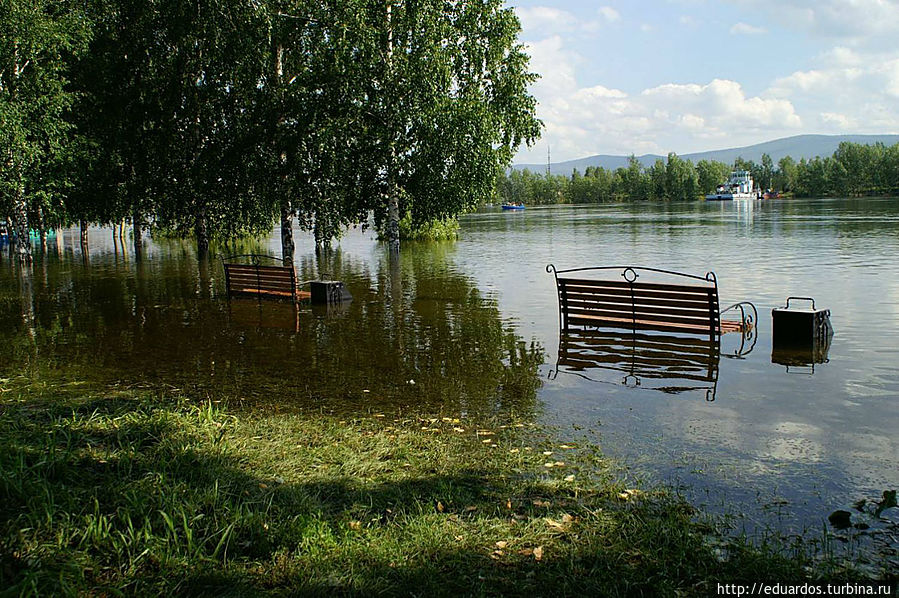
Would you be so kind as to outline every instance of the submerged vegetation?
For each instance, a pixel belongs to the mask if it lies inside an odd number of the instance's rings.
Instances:
[[[69,385],[52,388],[16,379],[3,381],[0,431],[0,585],[15,594],[74,594],[91,593],[241,595],[264,593],[409,593],[429,595],[585,595],[707,595],[718,583],[773,579],[783,581],[859,577],[856,573],[811,560],[804,546],[758,545],[717,537],[713,521],[704,520],[680,498],[662,490],[633,488],[624,473],[587,448],[561,442],[515,418],[477,422],[461,414],[368,413],[351,419],[320,412],[252,412],[140,390],[93,392]]]
[[[570,175],[554,175],[513,170],[498,181],[498,194],[502,201],[528,204],[585,203],[650,200],[696,200],[714,191],[717,185],[725,181],[732,169],[749,170],[758,187],[786,192],[799,197],[838,197],[899,194],[899,143],[889,147],[880,143],[872,145],[843,142],[832,156],[796,161],[788,155],[774,164],[769,155],[763,154],[760,163],[738,159],[731,165],[712,160],[700,160],[696,165],[671,153],[664,163],[661,159],[647,169],[632,155],[627,166],[613,171],[598,167],[588,167],[583,175],[576,170]]]

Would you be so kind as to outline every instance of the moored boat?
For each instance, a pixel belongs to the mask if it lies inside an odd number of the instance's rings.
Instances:
[[[746,170],[735,170],[731,174],[727,182],[717,186],[716,191],[705,196],[707,200],[731,200],[758,199],[760,196],[754,185],[750,172]]]
[[[503,210],[524,210],[525,206],[523,204],[517,203],[519,204],[503,204],[502,207]]]

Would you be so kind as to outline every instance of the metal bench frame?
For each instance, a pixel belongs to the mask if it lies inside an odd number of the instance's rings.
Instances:
[[[655,268],[628,266],[601,266],[557,270],[553,264],[548,264],[545,271],[554,275],[558,295],[560,330],[566,330],[572,325],[619,328],[635,330],[654,330],[686,334],[703,334],[713,340],[728,332],[746,333],[752,329],[758,319],[756,308],[749,302],[736,303],[719,311],[718,284],[714,272],[707,272],[704,277]],[[640,272],[651,272],[690,280],[687,284],[639,282]],[[573,273],[610,272],[618,270],[623,281],[605,279],[565,276]],[[739,312],[740,320],[724,320],[721,316],[730,311]]]

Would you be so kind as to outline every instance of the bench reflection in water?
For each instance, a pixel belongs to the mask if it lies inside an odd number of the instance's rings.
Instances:
[[[707,401],[714,401],[716,396],[720,359],[722,354],[720,337],[711,338],[639,331],[621,331],[590,329],[574,330],[560,331],[557,366],[549,373],[549,379],[555,379],[560,372],[575,375],[588,380],[670,393],[703,392]],[[743,337],[739,348],[724,353],[725,357],[740,358],[748,354],[754,346],[754,335]]]

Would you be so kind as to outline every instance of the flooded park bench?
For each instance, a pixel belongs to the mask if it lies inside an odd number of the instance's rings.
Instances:
[[[228,297],[236,296],[286,300],[295,302],[311,299],[311,292],[301,290],[294,266],[274,265],[262,265],[259,260],[266,259],[275,262],[282,262],[273,256],[250,254],[246,255],[231,256],[222,258],[225,275],[225,282]],[[237,262],[232,260],[246,260],[250,263]]]
[[[253,254],[222,257],[230,313],[233,321],[258,328],[275,328],[299,332],[299,303],[309,300],[313,305],[313,313],[330,315],[342,312],[352,297],[341,281],[321,280],[298,281],[296,271],[293,265],[288,266],[280,265],[281,260],[273,256]],[[263,304],[263,299],[281,300],[276,304]],[[271,265],[262,265],[261,260],[271,260]],[[301,290],[306,284],[310,287],[309,291]]]
[[[714,401],[721,353],[721,335],[732,332],[741,333],[740,347],[727,357],[742,357],[751,351],[755,342],[754,326],[757,319],[756,309],[750,302],[740,302],[720,311],[716,276],[712,272],[699,276],[657,269],[625,266],[593,267],[558,270],[551,264],[545,269],[555,276],[559,304],[560,338],[557,367],[549,376],[554,379],[559,371],[572,372],[589,379],[585,371],[599,368],[624,375],[620,383],[672,393],[704,388],[707,400]],[[739,319],[726,319],[721,315],[732,311]],[[621,279],[609,278],[617,274]]]

